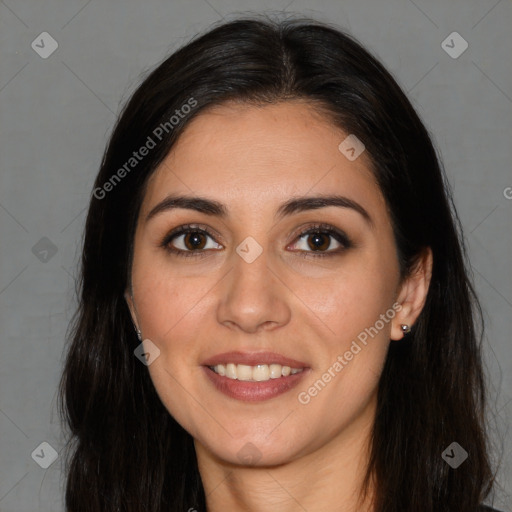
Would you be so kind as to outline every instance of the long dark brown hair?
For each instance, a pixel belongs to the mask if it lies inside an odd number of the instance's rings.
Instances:
[[[216,26],[172,54],[147,76],[124,107],[110,138],[95,182],[87,216],[78,290],[79,306],[70,329],[67,357],[60,385],[59,409],[69,430],[66,472],[66,510],[70,512],[135,512],[206,511],[206,503],[192,438],[173,418],[160,401],[145,366],[133,355],[138,343],[124,295],[129,283],[134,231],[147,180],[174,145],[186,124],[206,108],[231,101],[261,105],[295,99],[307,100],[336,125],[363,141],[390,213],[402,278],[408,275],[424,247],[433,249],[433,270],[426,303],[407,341],[391,342],[380,383],[366,483],[375,481],[376,512],[473,512],[491,490],[493,481],[485,423],[486,389],[481,359],[482,313],[468,274],[468,263],[460,225],[446,178],[426,128],[391,74],[352,37],[331,26],[306,19],[277,20],[259,17],[239,19]],[[468,459],[455,470],[440,455],[454,440],[468,452]],[[134,162],[132,153],[148,143],[149,137],[155,144],[148,154]]]

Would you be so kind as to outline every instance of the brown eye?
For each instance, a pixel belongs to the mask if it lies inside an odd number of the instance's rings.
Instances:
[[[204,229],[195,226],[187,225],[178,228],[165,237],[160,245],[171,253],[180,256],[204,256],[208,253],[210,249],[222,249],[221,245],[215,242],[213,235]]]
[[[206,238],[204,234],[200,232],[191,232],[184,235],[184,244],[187,249],[192,250],[199,249],[203,249],[206,244]]]
[[[317,257],[328,256],[332,256],[339,254],[354,246],[346,234],[331,226],[326,224],[320,224],[311,227],[305,231],[301,232],[292,246],[293,249],[301,253],[306,257],[311,256]]]
[[[308,235],[308,246],[314,251],[324,251],[328,249],[330,245],[331,240],[330,239],[330,235],[323,233],[317,233]]]

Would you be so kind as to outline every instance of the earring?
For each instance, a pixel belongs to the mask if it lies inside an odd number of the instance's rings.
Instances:
[[[401,324],[402,333],[405,335],[409,334],[411,332],[411,328],[410,326],[405,324]]]
[[[137,336],[139,341],[142,341],[141,331],[138,328],[135,323],[135,322],[132,321],[134,329],[135,329],[136,333]]]

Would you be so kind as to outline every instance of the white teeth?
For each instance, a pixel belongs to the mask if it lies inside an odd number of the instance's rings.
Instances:
[[[226,371],[225,376],[232,379],[236,379],[237,377],[237,372],[236,365],[231,363],[226,365]]]
[[[283,366],[279,364],[260,364],[253,366],[240,364],[228,363],[226,364],[220,364],[210,368],[218,374],[234,380],[249,381],[266,381],[299,373],[303,371],[303,368],[292,368],[288,366]]]
[[[253,368],[252,371],[252,376],[253,380],[258,381],[265,381],[269,380],[270,376],[270,372],[269,367],[268,365],[265,365],[261,364],[263,365],[258,365]]]
[[[277,364],[271,364],[269,367],[270,374],[270,378],[277,378],[281,377],[281,373],[282,369],[281,365]]]
[[[237,366],[236,373],[236,377],[240,380],[251,380],[252,378],[252,367],[247,365],[238,364]]]

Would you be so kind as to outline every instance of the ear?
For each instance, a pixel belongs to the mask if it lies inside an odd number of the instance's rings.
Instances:
[[[128,289],[124,295],[124,297],[127,303],[131,315],[132,321],[137,330],[141,330],[140,329],[138,325],[136,311],[133,299],[133,297]]]
[[[402,306],[395,316],[392,322],[391,335],[391,339],[396,340],[402,339],[404,335],[401,328],[401,323],[412,327],[422,310],[426,300],[431,279],[433,263],[433,257],[431,247],[425,247],[418,256],[417,260],[410,274],[400,285],[396,302]]]

